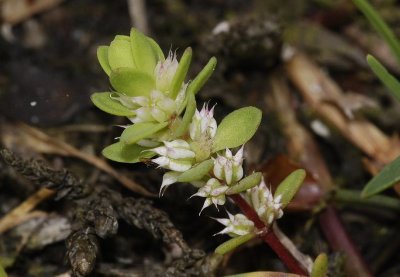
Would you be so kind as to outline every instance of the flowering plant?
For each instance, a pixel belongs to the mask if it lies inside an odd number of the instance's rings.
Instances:
[[[98,47],[98,58],[103,69],[108,76],[114,91],[94,93],[91,98],[94,104],[103,111],[114,115],[127,117],[132,124],[125,126],[118,142],[106,147],[103,151],[104,156],[116,162],[133,163],[149,160],[159,167],[167,170],[163,177],[160,194],[169,186],[175,183],[190,183],[199,190],[193,196],[205,198],[202,210],[212,205],[216,207],[226,204],[227,198],[242,194],[246,205],[253,209],[261,222],[257,224],[245,214],[228,214],[228,218],[215,219],[226,227],[218,234],[227,234],[233,238],[216,249],[216,253],[223,254],[261,233],[271,231],[274,222],[283,215],[282,209],[290,202],[300,186],[305,176],[304,170],[296,170],[284,180],[273,194],[268,188],[259,172],[245,176],[243,168],[244,152],[244,144],[252,138],[261,122],[262,112],[254,107],[245,107],[228,114],[218,125],[214,117],[214,108],[204,104],[201,110],[197,110],[195,96],[211,75],[216,65],[216,58],[212,58],[198,75],[191,82],[185,82],[193,51],[187,47],[178,63],[177,55],[170,52],[166,59],[159,46],[155,41],[133,28],[129,36],[116,36],[109,46]],[[304,273],[304,269],[298,269],[297,273]]]

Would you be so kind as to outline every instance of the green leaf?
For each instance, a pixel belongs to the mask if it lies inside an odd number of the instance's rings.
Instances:
[[[187,171],[183,173],[178,177],[177,181],[180,182],[189,182],[201,180],[205,175],[209,173],[212,168],[213,168],[214,162],[212,159],[210,159],[200,163]]]
[[[325,277],[327,276],[328,268],[328,258],[326,254],[324,253],[322,253],[318,255],[313,265],[310,277]]]
[[[196,77],[189,85],[187,89],[187,91],[192,93],[195,95],[203,86],[205,84],[212,74],[215,68],[217,63],[217,59],[214,57],[212,57],[207,64],[202,70]]]
[[[400,181],[400,156],[383,168],[380,173],[370,180],[364,188],[361,194],[363,198],[370,197],[381,192],[382,191],[394,185]]]
[[[121,135],[120,140],[122,142],[126,144],[133,144],[143,139],[148,138],[155,133],[166,127],[168,124],[168,122],[158,123],[150,123],[146,122],[148,123],[137,123],[125,129]]]
[[[110,81],[112,86],[119,92],[124,93],[129,96],[148,96],[152,90],[155,86],[155,82],[154,78],[146,73],[137,70],[132,68],[118,68],[117,70],[113,71],[110,76]]]
[[[0,277],[7,277],[8,276],[3,267],[0,265]]]
[[[139,162],[143,159],[148,159],[155,155],[155,153],[150,151],[143,151],[148,149],[148,148],[140,146],[136,144],[127,145],[121,142],[116,143],[112,144],[103,149],[102,154],[107,158],[113,161],[124,163],[135,163]]]
[[[194,114],[196,110],[196,103],[194,95],[191,93],[189,93],[185,112],[183,116],[182,121],[179,126],[178,126],[174,132],[174,137],[179,137],[185,134],[192,120]]]
[[[392,30],[388,26],[382,19],[373,7],[365,0],[353,0],[354,4],[360,9],[375,29],[384,39],[391,49],[400,67],[400,44]]]
[[[232,148],[237,147],[247,142],[255,133],[261,121],[262,113],[258,108],[253,107],[249,106],[251,107],[246,107],[236,110],[225,117],[219,125],[216,134],[214,138],[213,148],[213,152],[215,152],[227,148]]]
[[[144,72],[153,76],[155,67],[157,63],[157,54],[154,52],[153,47],[150,43],[148,39],[145,35],[134,28],[132,28],[130,33],[131,45],[132,54],[136,65],[139,70]]]
[[[110,65],[108,61],[108,46],[99,46],[97,49],[97,57],[100,64],[102,68],[108,76],[109,76],[111,72],[111,68]]]
[[[375,74],[386,87],[393,93],[396,98],[400,101],[400,83],[395,77],[391,75],[381,63],[371,55],[367,55],[367,61],[372,70]]]
[[[246,177],[236,184],[230,187],[226,192],[227,195],[237,194],[247,190],[253,187],[258,185],[261,181],[262,177],[262,173],[258,172],[256,172]]]
[[[133,57],[130,42],[120,38],[117,36],[111,43],[108,49],[108,61],[110,66],[112,70],[114,70],[121,67],[136,68]]]
[[[295,195],[302,184],[306,176],[306,171],[302,169],[299,169],[294,171],[282,181],[275,191],[274,197],[281,195],[281,199],[282,207],[286,207]]]
[[[182,56],[175,74],[172,80],[171,85],[171,93],[170,98],[175,99],[179,92],[181,88],[189,68],[191,62],[192,54],[192,50],[189,46],[184,52]]]
[[[152,39],[153,38],[147,37],[149,44],[150,44],[154,54],[157,58],[157,61],[164,61],[165,59],[164,53],[163,52],[160,47],[157,43],[157,42]]]
[[[128,117],[136,115],[135,114],[135,112],[122,105],[121,103],[116,100],[115,100],[110,97],[111,92],[101,92],[99,93],[95,93],[91,95],[91,100],[95,106],[102,110],[102,111],[118,116],[124,116]]]
[[[233,250],[242,244],[250,240],[255,237],[255,234],[250,233],[242,236],[235,237],[225,242],[219,246],[215,249],[215,253],[222,255],[223,255]]]

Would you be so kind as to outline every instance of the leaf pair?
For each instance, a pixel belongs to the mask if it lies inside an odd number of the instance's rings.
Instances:
[[[153,76],[154,69],[158,61],[165,59],[164,55],[158,44],[152,39],[133,28],[132,28],[130,36],[125,36],[117,35],[110,45],[111,46],[101,46],[98,48],[97,55],[100,64],[108,76],[111,72],[119,68],[131,68],[148,74]]]

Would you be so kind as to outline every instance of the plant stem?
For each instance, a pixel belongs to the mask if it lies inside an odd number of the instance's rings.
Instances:
[[[260,232],[259,237],[267,243],[274,251],[281,260],[287,267],[291,272],[300,275],[308,276],[307,272],[302,268],[300,264],[291,253],[281,242],[271,228],[267,229],[265,225],[260,219],[257,214],[254,210],[239,194],[235,194],[230,196],[235,202],[246,216],[254,223],[257,229],[262,230],[268,230],[265,232]]]

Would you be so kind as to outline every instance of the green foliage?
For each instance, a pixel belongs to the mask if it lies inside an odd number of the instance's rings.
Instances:
[[[302,169],[298,169],[293,172],[282,181],[277,188],[275,192],[274,197],[278,197],[280,194],[281,198],[282,208],[286,207],[290,202],[297,192],[304,180],[306,176],[306,172]]]
[[[381,172],[368,182],[364,188],[362,192],[362,197],[369,197],[374,195],[392,186],[400,181],[400,156],[393,161],[389,164],[384,167]]]
[[[107,158],[113,161],[124,163],[135,163],[139,162],[143,159],[148,159],[155,155],[152,151],[144,151],[148,149],[148,148],[143,147],[136,144],[127,145],[121,142],[117,142],[103,149],[102,154]]]
[[[204,176],[208,174],[213,167],[215,162],[211,159],[202,162],[195,166],[189,170],[181,174],[177,179],[178,182],[191,182],[201,180]]]
[[[231,251],[255,237],[255,234],[252,233],[241,236],[235,237],[225,242],[220,245],[215,249],[215,253],[222,255],[226,254],[226,253]]]
[[[320,253],[322,254],[319,254],[314,263],[312,269],[310,277],[325,277],[327,276],[328,268],[328,258],[326,254],[324,253]]]
[[[184,52],[178,66],[176,73],[173,78],[171,85],[171,91],[170,98],[175,99],[179,92],[182,86],[182,84],[185,78],[190,66],[192,55],[192,50],[189,46]]]
[[[97,50],[97,57],[100,64],[102,68],[108,76],[111,72],[111,68],[108,61],[108,46],[99,46]]]
[[[246,107],[237,110],[231,113],[224,118],[218,127],[216,135],[214,139],[213,148],[213,152],[215,152],[227,148],[232,148],[237,147],[247,142],[253,136],[257,129],[261,121],[262,113],[260,110],[254,107]]]
[[[157,56],[147,38],[145,35],[132,27],[130,35],[133,58],[135,62],[137,68],[151,75],[153,74],[155,67],[157,63]]]
[[[400,66],[400,44],[393,32],[382,19],[373,7],[365,0],[353,0],[354,4],[360,9],[369,21],[376,30],[384,39],[387,43],[391,49]]]
[[[0,277],[7,277],[8,276],[1,264],[0,265]]]
[[[133,58],[132,54],[131,45],[129,41],[116,37],[111,43],[108,49],[108,62],[110,66],[111,69],[114,70],[121,67],[136,68]]]
[[[96,107],[107,113],[118,116],[127,116],[127,117],[135,115],[135,112],[134,112],[121,104],[120,102],[111,98],[111,92],[102,92],[98,93],[95,93],[91,95],[91,100]]]
[[[190,124],[193,116],[196,110],[196,101],[194,96],[193,93],[189,93],[188,96],[186,108],[182,121],[179,126],[178,126],[174,132],[174,137],[179,137],[183,135],[187,131]]]
[[[258,185],[261,181],[262,177],[262,173],[258,172],[256,172],[246,177],[237,183],[230,187],[226,193],[228,195],[230,195],[240,193],[252,188],[253,187]]]
[[[217,63],[217,59],[214,57],[212,57],[203,69],[189,85],[187,90],[195,95],[204,85],[212,74],[215,68]]]
[[[168,122],[159,123],[155,123],[148,122],[144,123],[137,123],[126,128],[121,135],[120,140],[122,142],[126,144],[133,144],[143,139],[148,138],[152,135],[166,127],[168,124]]]
[[[400,101],[400,82],[386,70],[386,68],[375,58],[371,55],[367,55],[367,61],[369,65],[375,74],[388,89],[393,93],[396,98]]]
[[[153,77],[148,74],[138,70],[131,68],[122,67],[112,71],[110,75],[110,82],[114,89],[119,92],[127,95],[128,96],[148,96],[155,85],[155,81]]]

